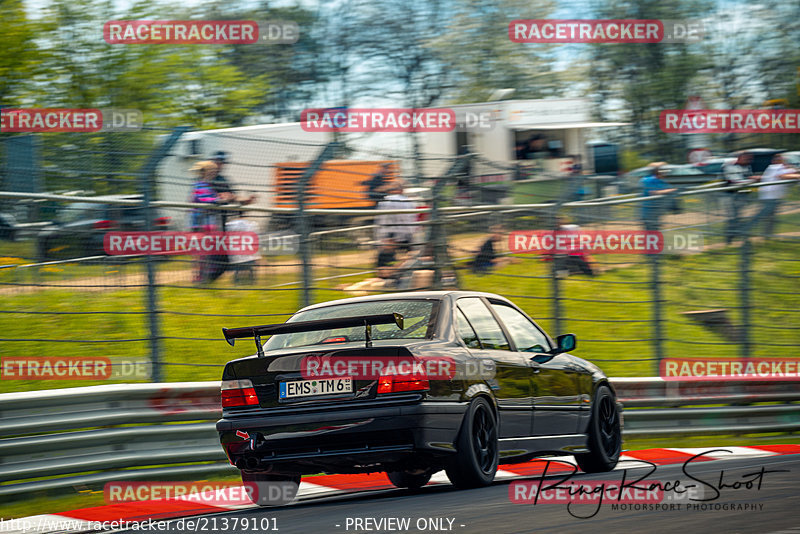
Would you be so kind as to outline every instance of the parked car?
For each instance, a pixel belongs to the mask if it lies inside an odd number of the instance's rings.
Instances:
[[[462,291],[442,291],[387,294],[338,300],[301,309],[284,324],[223,329],[224,337],[232,346],[237,338],[255,338],[257,354],[226,363],[221,380],[222,418],[216,425],[223,447],[231,463],[240,469],[244,485],[292,484],[296,490],[301,474],[385,472],[397,487],[417,488],[426,484],[435,472],[444,469],[451,482],[460,489],[491,484],[500,462],[513,463],[548,454],[574,454],[579,467],[588,473],[613,470],[620,456],[622,415],[612,384],[596,365],[568,353],[576,348],[575,336],[567,333],[552,340],[537,323],[507,299],[494,294]],[[371,376],[356,366],[322,379],[308,371],[316,361],[315,369],[334,369],[353,359],[370,362]],[[388,370],[397,358],[423,368],[412,375]],[[262,347],[261,336],[271,336]]]
[[[716,179],[720,179],[724,176],[724,171],[723,169],[724,165],[735,162],[735,158],[727,157],[713,157],[694,164],[693,166],[704,174],[712,176]]]
[[[753,173],[759,175],[763,173],[765,169],[769,166],[774,155],[785,151],[780,149],[762,148],[754,148],[750,149],[740,150],[730,153],[725,157],[736,158],[743,153],[748,153],[752,155],[751,166]]]
[[[74,258],[99,255],[104,255],[103,238],[108,231],[141,231],[146,229],[146,221],[143,207],[107,203],[73,202],[60,208],[53,223],[42,229],[37,236],[37,248],[38,256],[41,260]],[[168,230],[170,218],[155,216],[151,228],[155,230]],[[99,200],[142,200],[140,195],[116,195],[114,196],[95,197]]]
[[[18,224],[15,218],[12,214],[0,212],[0,239],[14,241],[17,236],[17,228]]]
[[[698,185],[713,180],[714,176],[695,166],[690,164],[667,164],[662,166],[663,179],[672,185],[679,186],[685,186]],[[641,192],[640,180],[652,171],[652,167],[642,167],[624,174],[619,184],[620,192],[628,194]]]
[[[800,151],[790,151],[782,153],[782,155],[786,164],[790,166],[800,170]]]

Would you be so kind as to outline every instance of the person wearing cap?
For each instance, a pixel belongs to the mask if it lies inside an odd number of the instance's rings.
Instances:
[[[664,162],[654,162],[648,165],[651,171],[640,180],[640,185],[642,188],[642,195],[645,197],[655,197],[675,192],[677,190],[671,187],[663,178],[662,167],[667,164]],[[646,230],[651,231],[657,231],[659,228],[659,221],[663,205],[662,199],[658,198],[641,201],[641,217]]]
[[[247,198],[238,196],[231,186],[229,181],[222,173],[224,167],[229,161],[228,153],[224,151],[220,150],[214,153],[212,161],[215,167],[215,171],[210,181],[211,185],[217,193],[221,203],[238,204],[245,206],[251,204],[257,199],[257,195],[251,195]],[[224,210],[221,214],[222,226],[226,225],[229,213]]]
[[[235,196],[233,190],[232,190],[228,181],[222,173],[223,168],[228,162],[228,154],[224,151],[218,151],[214,153],[212,161],[216,167],[216,173],[211,183],[217,192],[223,195]]]

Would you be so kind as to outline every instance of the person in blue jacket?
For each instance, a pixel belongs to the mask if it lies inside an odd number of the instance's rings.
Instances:
[[[655,198],[641,202],[641,216],[645,229],[649,231],[656,231],[660,228],[659,220],[664,207],[664,199],[655,197],[675,192],[677,190],[671,187],[667,182],[663,180],[662,167],[666,164],[663,162],[654,162],[649,165],[651,172],[644,176],[640,181],[640,185],[642,189],[642,196]]]

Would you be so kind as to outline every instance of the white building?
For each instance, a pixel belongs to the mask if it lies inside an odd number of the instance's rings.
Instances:
[[[591,132],[595,128],[622,126],[628,123],[620,122],[594,122],[591,117],[591,104],[588,99],[568,98],[569,99],[512,100],[451,106],[460,125],[472,118],[488,113],[491,118],[491,128],[465,124],[452,132],[425,134],[425,154],[430,156],[437,155],[453,156],[465,152],[468,148],[484,159],[508,165],[518,162],[516,151],[517,143],[526,143],[538,136],[542,151],[548,156],[536,162],[546,171],[556,173],[562,170],[564,162],[570,155],[581,154],[585,170],[593,171],[587,148],[587,142],[596,135]],[[438,169],[431,168],[435,163],[426,170],[426,175],[435,175]]]

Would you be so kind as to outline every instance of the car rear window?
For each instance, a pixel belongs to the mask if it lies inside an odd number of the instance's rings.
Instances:
[[[287,322],[307,321],[392,313],[401,313],[404,318],[404,329],[400,330],[395,324],[376,325],[372,327],[372,340],[393,339],[425,339],[431,336],[438,301],[417,299],[385,300],[327,306],[298,313],[291,317]],[[319,331],[274,335],[264,345],[265,350],[270,350],[319,344],[327,340],[344,342],[355,341],[365,341],[365,327],[355,327],[330,329]]]

